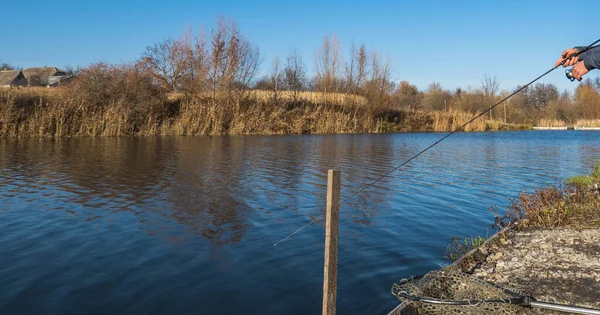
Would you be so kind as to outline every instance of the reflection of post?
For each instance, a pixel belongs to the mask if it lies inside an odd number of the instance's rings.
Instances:
[[[326,220],[326,235],[325,244],[324,267],[323,302],[322,314],[332,315],[336,313],[337,270],[338,252],[338,233],[339,217],[340,195],[340,182],[341,174],[339,170],[329,170],[328,175],[327,197]]]

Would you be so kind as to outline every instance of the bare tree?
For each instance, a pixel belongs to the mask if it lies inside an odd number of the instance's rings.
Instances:
[[[362,44],[359,49],[358,51],[358,55],[356,56],[357,60],[357,66],[356,87],[361,88],[364,84],[368,75],[368,66],[367,68],[368,60],[368,56],[366,48],[364,44]]]
[[[81,68],[80,66],[69,65],[65,65],[64,68],[66,74],[69,75],[76,75],[80,72]]]
[[[369,60],[368,55],[366,48],[364,44],[361,44],[358,48],[354,42],[350,47],[349,56],[349,61],[345,65],[345,79],[347,88],[346,91],[352,94],[358,94],[365,83],[368,75],[368,64]]]
[[[486,97],[485,101],[490,102],[490,103],[494,101],[495,95],[499,88],[499,83],[496,77],[494,75],[493,77],[486,73],[485,73],[481,83],[482,83],[482,90],[483,90]],[[490,104],[490,119],[493,119],[492,111],[491,108],[492,104]],[[485,106],[484,104],[481,105]]]
[[[237,64],[234,65],[233,78],[233,89],[236,95],[237,101],[237,106],[239,107],[240,100],[244,97],[249,89],[251,83],[254,79],[258,71],[261,62],[259,49],[244,38],[239,37],[240,44],[237,51],[233,53],[237,55],[237,58],[231,58],[237,60]]]
[[[339,43],[336,37],[329,38],[325,36],[323,43],[316,56],[315,62],[316,64],[316,85],[318,90],[326,94],[328,93],[337,91],[337,82],[339,75],[339,69],[341,61],[341,58],[339,50]]]
[[[299,92],[303,90],[305,86],[306,78],[306,72],[304,63],[302,57],[299,53],[297,49],[293,49],[290,53],[287,58],[287,62],[284,71],[284,83],[287,90],[291,91],[294,101],[298,101]]]
[[[419,100],[419,91],[416,86],[411,84],[407,81],[401,81],[395,93],[396,98],[399,105],[403,107],[407,107],[409,110],[413,107],[417,107]]]
[[[217,99],[217,93],[226,84],[227,76],[226,78],[227,58],[226,54],[228,41],[226,32],[228,31],[227,25],[221,20],[219,20],[217,29],[212,31],[210,42],[210,54],[208,79],[211,84],[212,90],[212,94],[213,104]]]
[[[591,120],[600,119],[600,95],[594,88],[591,80],[587,80],[582,83],[575,89],[574,98],[575,105],[579,114],[579,119],[586,119]]]
[[[279,56],[278,55],[274,57],[274,59],[272,65],[270,76],[269,78],[271,83],[273,92],[274,92],[273,97],[273,98],[275,105],[279,105],[279,92],[281,88],[283,85],[283,75],[282,71],[281,73]]]
[[[383,106],[387,101],[387,96],[390,94],[394,87],[391,81],[391,69],[389,60],[389,56],[382,62],[381,58],[377,52],[373,52],[371,59],[371,77],[366,86],[366,96],[371,102],[371,106]]]
[[[234,96],[239,107],[239,102],[249,88],[250,83],[256,75],[260,61],[260,54],[258,48],[253,46],[249,41],[242,37],[236,24],[232,22],[219,18],[217,29],[212,31],[210,42],[209,65],[208,70],[208,80],[212,87],[213,100],[216,100],[218,91],[224,91],[230,96]]]
[[[187,60],[187,56],[184,43],[181,40],[169,38],[158,42],[152,46],[148,47],[144,53],[141,61],[141,65],[146,68],[163,87],[171,91],[177,90],[180,86]]]
[[[451,98],[451,94],[447,91],[444,90],[438,82],[434,82],[429,85],[424,96],[423,100],[423,104],[427,109],[434,110],[447,110],[447,105]]]
[[[353,42],[350,48],[348,61],[345,66],[346,92],[352,94],[356,93],[357,89],[356,78],[357,80],[357,61],[358,51],[354,42]]]
[[[186,54],[185,65],[183,73],[182,83],[184,91],[192,93],[201,93],[207,89],[208,61],[208,53],[206,45],[206,36],[204,31],[202,29],[195,37],[190,29],[185,34],[181,40],[182,48]]]

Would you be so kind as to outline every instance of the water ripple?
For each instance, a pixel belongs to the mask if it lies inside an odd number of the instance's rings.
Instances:
[[[259,314],[303,314],[320,312],[323,266],[323,219],[276,247],[271,245],[324,212],[327,169],[336,168],[342,170],[342,203],[340,221],[338,310],[342,313],[384,313],[398,302],[388,293],[392,283],[403,277],[419,274],[447,263],[442,256],[450,237],[488,233],[493,217],[488,208],[495,205],[501,209],[522,190],[552,183],[565,177],[588,172],[600,154],[599,132],[532,132],[459,133],[384,179],[379,178],[445,134],[427,133],[372,135],[113,138],[0,140],[0,314],[136,314],[232,314],[240,309]],[[354,194],[378,179],[374,185],[358,195]]]

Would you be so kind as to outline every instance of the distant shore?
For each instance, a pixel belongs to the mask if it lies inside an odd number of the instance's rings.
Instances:
[[[363,43],[353,43],[345,48],[335,36],[325,36],[313,56],[304,56],[294,47],[284,56],[277,55],[267,61],[257,45],[244,35],[238,24],[227,18],[219,17],[213,28],[194,32],[190,28],[178,36],[161,39],[145,48],[137,58],[119,63],[97,62],[63,71],[55,67],[34,68],[37,75],[29,75],[31,69],[22,70],[5,63],[0,74],[0,137],[143,136],[172,135],[252,135],[420,132],[531,130],[532,126],[568,128],[567,126],[600,127],[600,78],[587,78],[578,84],[573,92],[561,91],[553,83],[538,83],[500,89],[501,83],[494,74],[484,73],[479,85],[447,89],[435,80],[424,88],[419,88],[409,81],[410,72],[394,73],[389,56]],[[54,80],[69,73],[69,78],[60,79],[57,87]],[[308,72],[307,63],[312,63],[316,66]]]
[[[358,95],[343,93],[326,93],[310,91],[275,91],[250,89],[240,94],[230,93],[167,93],[142,80],[135,84],[123,79],[106,80],[103,85],[91,79],[105,75],[104,70],[96,70],[98,74],[89,78],[83,75],[70,86],[59,88],[44,88],[0,89],[0,137],[73,137],[106,136],[239,135],[324,134],[416,132],[448,132],[458,130],[462,132],[532,130],[600,130],[600,120],[577,120],[571,125],[559,120],[539,120],[533,128],[531,124],[507,123],[497,115],[495,120],[485,115],[459,128],[479,114],[451,108],[440,110],[430,110],[398,107],[388,102],[372,100]]]
[[[143,83],[129,89],[122,88],[127,84],[108,80],[107,86],[99,87],[96,82],[87,82],[81,78],[70,87],[51,89],[42,88],[0,89],[0,137],[88,137],[232,135],[332,134],[357,133],[426,132],[444,132],[457,130],[477,114],[454,109],[440,110],[402,109],[386,104],[371,104],[369,100],[360,96],[338,93],[298,92],[279,91],[276,95],[273,91],[255,90],[245,91],[243,95],[205,93],[176,95],[155,93],[153,86]],[[488,119],[487,115],[466,125],[461,131],[466,132],[478,131],[531,130],[531,125],[505,123],[499,120]]]
[[[571,126],[568,126],[564,127],[534,127],[531,129],[536,130],[600,130],[600,127],[587,127]]]

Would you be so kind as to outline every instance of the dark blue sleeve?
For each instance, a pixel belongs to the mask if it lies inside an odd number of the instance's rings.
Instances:
[[[589,70],[595,69],[599,69],[600,67],[600,46],[596,46],[591,48],[583,53],[579,54],[579,60],[582,60],[584,62],[584,66]],[[585,46],[580,46],[576,47],[573,47],[579,51],[580,51],[586,48]]]
[[[584,66],[589,70],[595,69],[599,69],[600,67],[600,47],[595,47],[585,52],[583,57],[579,58],[583,58]]]

